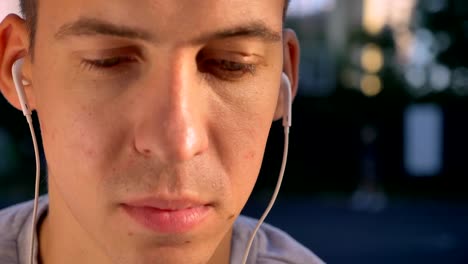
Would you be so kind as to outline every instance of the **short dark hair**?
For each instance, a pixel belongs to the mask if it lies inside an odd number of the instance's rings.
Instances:
[[[40,0],[20,0],[20,6],[21,12],[26,21],[27,28],[29,33],[30,40],[29,44],[31,52],[33,52],[34,45],[35,39],[36,31],[38,16],[38,1]],[[284,16],[285,18],[287,9],[291,0],[285,0],[284,11],[283,18]]]
[[[23,16],[26,22],[28,33],[29,31],[29,44],[31,52],[33,52],[33,50],[35,39],[37,23],[38,9],[38,0],[20,0],[20,9]]]

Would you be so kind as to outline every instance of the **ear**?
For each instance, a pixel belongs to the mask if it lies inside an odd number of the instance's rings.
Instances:
[[[291,90],[292,99],[294,99],[297,93],[299,80],[299,72],[300,52],[300,48],[298,39],[296,34],[293,30],[289,29],[285,29],[283,33],[283,45],[284,49],[283,54],[283,71],[288,77],[290,81],[292,92]],[[277,120],[281,119],[283,115],[284,107],[283,93],[281,88],[279,99],[278,100],[277,107],[275,113],[274,119]]]
[[[21,106],[19,100],[13,80],[12,71],[12,67],[15,61],[20,58],[24,57],[24,64],[21,71],[25,92],[29,106],[32,110],[35,105],[34,95],[32,95],[30,74],[31,62],[29,54],[28,56],[29,44],[29,35],[26,26],[25,21],[16,15],[10,13],[0,24],[0,91],[10,104],[19,110],[21,110]]]

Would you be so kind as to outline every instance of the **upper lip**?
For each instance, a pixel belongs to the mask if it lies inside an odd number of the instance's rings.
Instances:
[[[146,207],[158,209],[163,210],[170,210],[172,211],[188,209],[196,207],[205,206],[209,204],[198,199],[191,198],[187,197],[167,198],[149,197],[144,198],[136,199],[123,203],[124,205],[132,207]]]

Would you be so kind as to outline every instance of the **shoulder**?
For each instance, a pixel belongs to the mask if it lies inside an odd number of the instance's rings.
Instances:
[[[248,263],[265,263],[278,264],[283,263],[296,264],[323,264],[324,262],[308,249],[298,242],[285,232],[271,225],[263,223],[256,236],[249,255]],[[258,220],[244,216],[240,216],[234,225],[232,249],[233,257],[230,263],[239,263],[241,260],[245,251],[245,248]]]
[[[23,230],[32,207],[32,202],[26,202],[4,209],[0,211],[0,231],[2,235],[0,237],[0,263],[18,263],[18,258],[17,241],[21,230]]]
[[[31,229],[30,225],[32,220],[33,203],[32,201],[28,201],[0,210],[0,233],[2,234],[0,237],[0,263],[18,263],[19,253],[24,248],[23,244],[27,243],[30,235],[28,234]],[[40,200],[41,207],[46,207],[47,199],[43,197]],[[39,214],[45,210],[42,208],[41,212],[38,212]]]

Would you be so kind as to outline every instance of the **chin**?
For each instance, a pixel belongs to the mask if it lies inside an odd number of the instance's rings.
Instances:
[[[105,249],[107,253],[111,258],[113,263],[120,264],[202,264],[207,264],[216,251],[217,245],[216,241],[205,241],[195,237],[186,235],[178,235],[155,238],[147,235],[137,234],[133,233],[132,235],[127,234],[119,239],[114,237]]]
[[[181,249],[161,248],[149,253],[136,252],[133,258],[117,257],[115,263],[122,264],[132,264],[136,263],[141,264],[207,264],[210,258],[209,256],[200,256],[197,251],[192,250],[188,249]],[[123,262],[122,259],[126,259]]]

